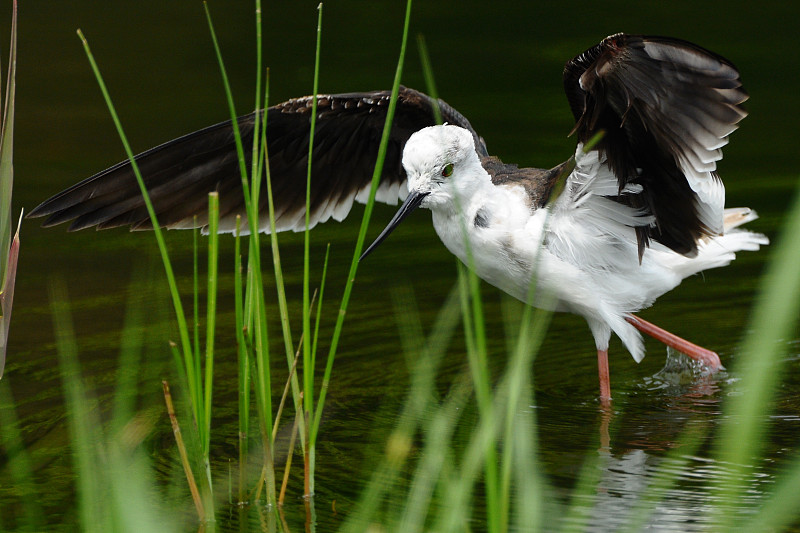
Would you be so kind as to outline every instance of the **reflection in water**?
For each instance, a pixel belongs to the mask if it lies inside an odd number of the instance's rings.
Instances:
[[[584,519],[580,524],[583,531],[609,531],[635,526],[634,530],[675,531],[706,531],[713,530],[714,485],[731,480],[731,472],[725,465],[706,458],[693,455],[672,454],[666,457],[660,457],[642,449],[634,449],[618,454],[602,452],[598,468],[602,470],[596,491],[585,505],[591,509],[583,514]],[[749,485],[746,507],[730,510],[745,517],[748,509],[755,508],[764,497],[766,485],[771,483],[770,476],[760,470],[754,469],[749,472],[746,481]]]
[[[714,499],[714,487],[731,483],[734,475],[744,476],[742,480],[748,487],[744,502],[726,511],[745,517],[762,502],[775,481],[773,460],[768,459],[746,467],[743,474],[732,466],[709,457],[708,445],[719,422],[722,387],[734,388],[737,381],[724,372],[711,375],[682,354],[669,353],[664,368],[640,384],[641,393],[635,393],[614,404],[615,410],[601,404],[597,411],[599,447],[597,451],[599,475],[595,491],[580,503],[585,512],[568,514],[564,524],[585,531],[606,531],[618,529],[668,531],[713,531],[713,507],[720,505]],[[791,402],[797,402],[799,390],[795,380]],[[647,406],[638,403],[646,394],[652,399]]]
[[[610,452],[610,441],[609,428],[613,413],[610,405],[601,398],[600,413],[599,436],[600,447],[599,447],[598,452],[602,454]]]

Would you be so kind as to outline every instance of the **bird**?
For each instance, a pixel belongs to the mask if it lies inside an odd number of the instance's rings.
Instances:
[[[719,356],[635,316],[690,275],[729,264],[738,251],[754,251],[769,242],[766,236],[740,228],[758,217],[752,208],[725,208],[725,188],[716,170],[722,147],[747,113],[742,105],[748,98],[736,67],[722,56],[678,38],[617,33],[609,36],[567,62],[563,72],[564,89],[574,120],[575,151],[561,164],[549,169],[518,167],[490,155],[485,141],[462,114],[444,101],[401,85],[376,199],[391,204],[404,200],[398,211],[361,258],[372,252],[417,207],[430,209],[434,228],[446,248],[484,280],[527,304],[584,316],[596,344],[601,402],[611,401],[608,349],[612,332],[638,363],[645,355],[642,331],[704,363],[712,372],[722,367]],[[219,232],[235,232],[237,216],[247,225],[232,121],[225,121],[162,144],[135,156],[161,227],[175,229],[207,227],[207,193],[218,190],[220,198]],[[309,228],[331,219],[344,220],[355,202],[366,203],[391,90],[317,95],[317,114],[311,166]],[[277,231],[304,231],[310,127],[314,96],[298,97],[235,119],[245,145],[252,143],[256,122],[266,117],[266,136]],[[69,230],[129,226],[133,231],[153,228],[129,161],[123,161],[49,198],[29,213],[29,217],[46,216],[43,227],[71,221]],[[271,231],[263,216],[258,230]],[[265,194],[258,209],[267,210]]]

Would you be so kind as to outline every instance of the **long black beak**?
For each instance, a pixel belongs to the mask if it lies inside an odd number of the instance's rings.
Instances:
[[[363,253],[359,259],[359,261],[364,259],[369,254],[381,243],[382,243],[401,221],[405,218],[419,206],[422,201],[430,192],[421,192],[411,191],[394,216],[385,228],[375,240]]]

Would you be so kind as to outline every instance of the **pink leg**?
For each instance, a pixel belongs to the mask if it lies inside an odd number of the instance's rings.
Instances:
[[[609,366],[608,359],[608,350],[597,350],[598,362],[598,368],[600,387],[600,400],[602,405],[608,405],[611,399]]]
[[[640,331],[704,364],[711,372],[715,372],[723,368],[721,362],[717,353],[694,344],[632,314],[628,314],[625,319]]]

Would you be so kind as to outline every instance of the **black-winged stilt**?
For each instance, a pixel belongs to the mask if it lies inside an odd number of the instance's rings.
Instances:
[[[568,161],[550,170],[516,167],[489,155],[485,143],[464,117],[443,101],[437,101],[447,125],[434,125],[433,99],[412,89],[401,89],[388,153],[376,199],[390,203],[406,197],[401,209],[365,254],[370,252],[406,216],[419,206],[431,209],[434,227],[446,247],[488,282],[532,305],[552,302],[553,308],[585,316],[596,342],[602,400],[610,399],[607,351],[611,332],[617,335],[637,362],[645,355],[638,329],[702,361],[714,371],[721,366],[717,356],[632,315],[694,273],[728,264],[739,250],[755,250],[768,242],[765,236],[737,228],[757,216],[748,208],[724,209],[725,188],[715,172],[721,149],[746,113],[740,106],[747,98],[735,67],[727,60],[694,44],[675,39],[617,34],[608,38],[565,64],[564,86],[575,121],[578,148]],[[221,231],[234,231],[236,216],[245,214],[231,122],[223,122],[148,150],[136,157],[161,224],[169,228],[189,228],[204,223],[207,192],[220,192]],[[390,94],[381,91],[319,96],[312,171],[310,224],[345,218],[354,202],[366,200]],[[70,229],[116,227],[147,228],[151,225],[129,162],[124,161],[50,198],[28,214],[32,217],[47,215],[46,226],[73,220]],[[278,230],[302,230],[305,226],[305,192],[311,98],[306,96],[271,107],[267,115],[267,139]],[[246,144],[252,141],[256,113],[237,119]],[[597,144],[584,152],[584,147],[599,130],[605,134]],[[558,181],[565,183],[560,194],[554,194]]]

